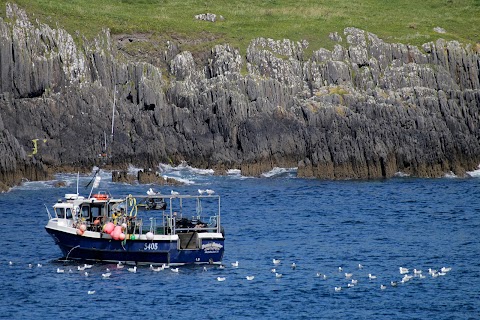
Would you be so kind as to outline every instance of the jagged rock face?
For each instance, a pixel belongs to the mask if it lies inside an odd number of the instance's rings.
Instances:
[[[343,36],[331,34],[337,43],[333,50],[317,49],[310,58],[305,55],[306,42],[297,43],[287,40],[253,39],[244,57],[228,45],[214,47],[204,65],[197,65],[191,53],[178,51],[178,47],[170,42],[166,47],[174,49],[164,54],[169,70],[163,70],[151,64],[117,59],[117,54],[107,29],[92,42],[85,41],[80,48],[65,31],[30,22],[23,11],[14,5],[7,5],[8,22],[0,20],[0,125],[0,145],[3,149],[0,170],[2,177],[25,174],[26,167],[38,168],[44,165],[49,168],[86,167],[96,164],[154,166],[161,162],[186,160],[190,165],[220,169],[240,168],[244,174],[257,175],[276,166],[298,167],[299,175],[333,179],[390,177],[399,171],[419,176],[439,176],[450,171],[461,174],[476,167],[480,162],[480,135],[479,114],[480,98],[479,53],[456,42],[428,43],[419,48],[401,44],[390,44],[363,30],[346,28]],[[27,156],[33,151],[33,139],[37,139],[35,155]],[[112,141],[112,116],[114,132]]]

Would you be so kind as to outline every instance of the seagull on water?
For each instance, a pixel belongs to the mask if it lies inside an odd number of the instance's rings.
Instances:
[[[43,267],[42,266],[42,264],[38,263],[37,266],[39,268]]]
[[[246,279],[250,281],[254,279],[254,276],[246,276]]]
[[[291,267],[294,271],[296,268],[296,263],[295,262],[291,264]]]
[[[343,271],[343,268],[342,267],[338,267],[338,271],[341,272]]]
[[[119,269],[124,268],[124,265],[119,261],[116,266],[118,270]]]
[[[171,268],[170,270],[173,272],[178,273],[179,272],[179,268],[178,267],[176,268]]]
[[[283,275],[284,274],[276,273],[275,274],[276,278],[281,278]]]
[[[106,279],[110,277],[111,275],[111,273],[109,272],[105,273],[103,273],[102,276],[105,280]]]
[[[272,268],[271,271],[272,273],[276,273],[276,268]]]
[[[347,286],[348,288],[352,288],[356,285],[352,283],[348,283]]]
[[[11,261],[9,261],[9,265],[12,266],[13,264],[13,262]]]
[[[422,274],[422,270],[419,270],[415,269],[413,270],[415,275],[419,275]]]
[[[358,269],[363,269],[363,265],[359,263],[358,265]]]
[[[352,278],[351,283],[355,285],[358,283],[358,280],[354,279],[353,280]]]
[[[87,293],[90,295],[95,294],[96,291],[94,290],[89,290]]]
[[[279,262],[282,260],[278,259],[272,259],[273,264],[277,265],[281,263]]]
[[[238,268],[237,267],[239,266],[239,262],[238,261],[234,261],[236,262],[231,263],[232,267]]]
[[[28,267],[31,268],[34,266],[31,264],[29,264]]]
[[[413,277],[413,276],[405,274],[401,281],[403,283],[410,281]]]
[[[217,281],[221,281],[219,282],[224,281],[226,280],[226,277],[217,277]]]
[[[368,274],[370,280],[373,280],[377,278],[378,277],[371,274]]]
[[[335,292],[340,292],[342,289],[342,287],[335,287]]]
[[[84,273],[85,277],[88,277],[89,275],[89,274],[86,270]]]
[[[346,279],[350,279],[353,275],[353,273],[345,273],[345,277]]]
[[[400,274],[405,274],[409,272],[409,269],[408,268],[400,267],[399,266],[399,270]]]
[[[386,286],[382,284],[381,283],[380,288],[381,290],[385,290],[386,288]]]
[[[138,272],[137,271],[137,266],[132,267],[134,268],[128,268],[128,271],[134,273]]]
[[[392,287],[395,287],[399,284],[395,281],[391,281],[390,283]]]
[[[57,268],[57,273],[63,273],[66,271],[63,269]]]
[[[441,270],[442,273],[445,273],[450,271],[453,269],[450,267],[442,267]]]

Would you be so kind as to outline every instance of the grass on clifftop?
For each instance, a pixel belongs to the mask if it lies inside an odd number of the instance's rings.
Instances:
[[[286,38],[297,41],[305,39],[310,43],[309,50],[316,50],[321,47],[330,48],[334,45],[328,38],[328,33],[337,31],[343,38],[343,28],[348,27],[357,27],[376,34],[385,41],[417,45],[440,38],[475,44],[480,42],[480,0],[434,0],[412,1],[365,0],[361,1],[341,0],[207,0],[68,0],[13,0],[0,2],[4,5],[0,10],[1,16],[5,17],[5,2],[14,2],[24,9],[32,20],[36,18],[54,27],[58,24],[73,35],[77,30],[88,38],[93,38],[104,27],[110,28],[112,34],[147,34],[149,38],[176,39],[183,43],[182,49],[197,51],[209,49],[216,43],[229,43],[244,53],[251,40],[257,37],[266,37],[276,39]],[[224,17],[225,21],[210,22],[195,20],[194,16],[203,13],[213,13]],[[436,26],[447,30],[444,34],[437,33],[433,30]]]

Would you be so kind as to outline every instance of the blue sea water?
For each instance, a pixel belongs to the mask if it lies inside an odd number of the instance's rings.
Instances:
[[[59,175],[57,179],[68,182],[66,187],[56,188],[53,182],[29,182],[0,195],[0,284],[0,317],[11,319],[92,319],[101,318],[126,319],[480,319],[480,178],[454,178],[432,179],[401,178],[371,181],[329,181],[295,178],[295,172],[288,170],[258,178],[246,178],[239,175],[215,176],[208,172],[185,168],[168,171],[170,175],[183,179],[187,184],[177,187],[161,187],[153,185],[128,185],[109,182],[109,174],[104,172],[103,185],[114,195],[143,194],[151,187],[164,193],[174,189],[182,193],[196,193],[197,189],[213,188],[222,198],[222,220],[226,234],[224,270],[209,265],[207,272],[198,266],[181,267],[178,274],[168,270],[153,272],[147,267],[140,267],[136,274],[105,264],[95,264],[87,277],[77,270],[78,262],[58,262],[61,253],[44,229],[48,219],[44,204],[49,207],[66,193],[76,193],[75,175]],[[403,279],[398,267],[422,269],[425,279],[415,277],[410,281],[393,288],[389,282]],[[445,276],[434,277],[428,274],[428,268],[440,270],[441,266],[453,268]],[[348,289],[344,272],[352,273],[358,284]],[[101,278],[107,267],[113,270],[110,280]],[[272,271],[272,267],[284,276],[278,279]],[[55,271],[63,267],[67,272],[61,275]],[[82,176],[80,186],[91,178]],[[282,260],[279,265],[273,265],[273,258]],[[237,269],[230,265],[235,261],[240,262]],[[378,277],[369,281],[368,273]],[[246,280],[246,275],[256,277],[251,281]],[[216,281],[219,276],[227,278],[222,282]],[[336,292],[334,288],[340,286],[343,290]]]

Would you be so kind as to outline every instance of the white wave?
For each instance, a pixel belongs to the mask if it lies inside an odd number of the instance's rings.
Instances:
[[[274,167],[273,169],[268,172],[264,173],[261,174],[262,177],[270,178],[271,177],[281,176],[287,174],[287,175],[294,174],[296,175],[298,167],[288,168],[284,168]]]
[[[187,185],[195,184],[195,181],[186,178],[182,178],[173,176],[165,175],[161,175],[166,178],[175,180]]]
[[[467,175],[474,178],[480,178],[480,168],[479,170],[469,171],[466,172]]]
[[[227,171],[227,175],[241,175],[241,170],[239,169],[228,169]]]
[[[393,175],[396,177],[401,177],[401,178],[405,177],[409,177],[410,175],[411,174],[404,173],[400,171],[398,172],[397,172]]]
[[[211,169],[203,169],[191,167],[191,166],[186,163],[188,162],[182,161],[179,165],[175,167],[168,164],[159,164],[159,170],[161,173],[168,172],[166,173],[173,172],[189,172],[194,174],[203,175],[213,175],[215,170]]]
[[[457,178],[457,174],[456,176],[452,171],[448,171],[450,172],[445,173],[444,177],[447,178]]]
[[[466,174],[471,177],[476,178],[480,178],[480,165],[478,165],[477,168],[477,170],[471,171],[467,171]]]
[[[131,164],[129,164],[127,171],[128,174],[131,175],[132,175],[136,177],[138,176],[138,172],[144,170],[141,168],[136,167]]]

